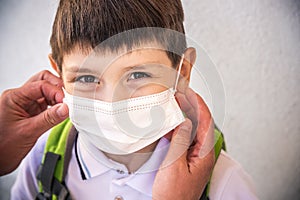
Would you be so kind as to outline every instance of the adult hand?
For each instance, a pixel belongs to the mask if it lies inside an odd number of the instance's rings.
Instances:
[[[61,80],[48,71],[42,71],[31,78],[20,88],[7,90],[0,96],[0,151],[0,175],[6,174],[16,169],[20,162],[27,154],[34,145],[41,134],[62,121],[68,116],[68,109],[66,105],[62,103],[63,96],[62,85],[63,84]],[[47,106],[53,106],[50,108]]]
[[[177,93],[176,96],[182,110],[186,113],[187,119],[175,129],[172,136],[169,150],[156,176],[153,187],[153,200],[199,200],[210,177],[215,162],[214,151],[214,123],[208,108],[200,96],[199,96],[189,88],[183,93]]]

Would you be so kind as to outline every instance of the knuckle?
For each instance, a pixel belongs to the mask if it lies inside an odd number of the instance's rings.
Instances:
[[[8,96],[12,93],[13,89],[8,89],[4,91],[3,91],[1,95],[1,97],[3,97]]]
[[[48,83],[48,81],[43,79],[44,80],[37,81],[39,82],[37,83],[44,84]]]
[[[35,91],[36,92],[41,90],[41,87],[45,84],[41,81],[34,81],[36,82],[32,82],[28,84],[26,88],[29,90],[27,91]]]
[[[42,70],[40,73],[41,80],[43,80],[45,76],[49,75],[50,72],[47,70]]]
[[[46,111],[45,113],[44,111],[44,121],[49,124],[54,126],[55,124],[56,126],[56,121],[55,116],[51,115],[50,112]]]
[[[49,82],[46,80],[40,80],[38,81],[37,81],[33,84],[35,84],[34,87],[38,88],[42,91],[44,91],[46,87],[47,89],[49,86]]]
[[[13,103],[15,99],[19,99],[20,101],[19,95],[17,95],[17,93],[18,89],[10,89],[3,91],[0,97],[1,97],[1,105],[5,104],[7,105],[11,105],[9,106],[13,105]]]
[[[31,88],[32,87],[36,87],[39,88],[47,83],[47,81],[45,80],[40,80],[30,83]]]

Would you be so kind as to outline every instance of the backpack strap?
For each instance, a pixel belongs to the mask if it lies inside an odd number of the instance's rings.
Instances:
[[[69,119],[67,119],[60,124],[53,128],[50,134],[45,147],[43,161],[39,168],[37,177],[39,184],[40,189],[40,193],[37,195],[36,200],[66,200],[64,199],[70,200],[71,198],[67,188],[64,181],[71,155],[73,145],[78,133],[76,129],[72,125]],[[214,133],[216,142],[214,147],[215,153],[215,159],[217,160],[220,154],[222,149],[226,151],[226,148],[222,132],[216,127],[215,128]],[[200,199],[201,200],[209,200],[208,194],[209,196],[210,181],[206,187]]]
[[[71,155],[74,142],[77,135],[77,131],[72,125],[69,119],[67,119],[52,129],[46,144],[44,151],[44,155],[42,163],[38,171],[37,177],[39,185],[39,193],[36,198],[40,200],[48,200],[56,199],[61,200],[66,199],[70,199],[69,193],[64,181]]]

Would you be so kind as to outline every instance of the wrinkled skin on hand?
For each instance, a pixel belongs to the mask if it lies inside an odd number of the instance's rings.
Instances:
[[[0,176],[11,172],[16,169],[20,162],[24,158],[34,145],[39,137],[47,130],[61,122],[68,117],[68,109],[66,105],[61,102],[64,96],[62,89],[63,84],[60,78],[57,77],[48,71],[43,71],[30,78],[22,87],[4,91],[0,99],[0,139],[1,143],[0,148],[1,155],[0,156]],[[47,106],[53,106],[50,108]]]

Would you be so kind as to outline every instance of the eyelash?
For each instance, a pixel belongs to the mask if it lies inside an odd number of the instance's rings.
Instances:
[[[144,72],[134,72],[132,73],[131,73],[128,79],[129,80],[134,80],[147,78],[152,77],[150,75]],[[137,75],[141,75],[144,77],[134,77]]]
[[[75,82],[78,82],[86,84],[95,83],[99,83],[99,79],[94,76],[90,75],[82,75],[84,76],[80,76],[76,78],[75,77]],[[87,78],[93,78],[92,82],[91,80],[87,80]]]
[[[82,75],[84,76],[80,76],[76,78],[75,77],[75,82],[83,83],[84,84],[99,83],[100,81],[99,79],[94,76],[90,75]],[[131,80],[135,80],[142,79],[150,77],[150,75],[144,72],[134,72],[129,75],[128,81]],[[90,79],[91,79],[92,77],[92,80],[87,80]],[[137,76],[139,77],[136,77]]]

